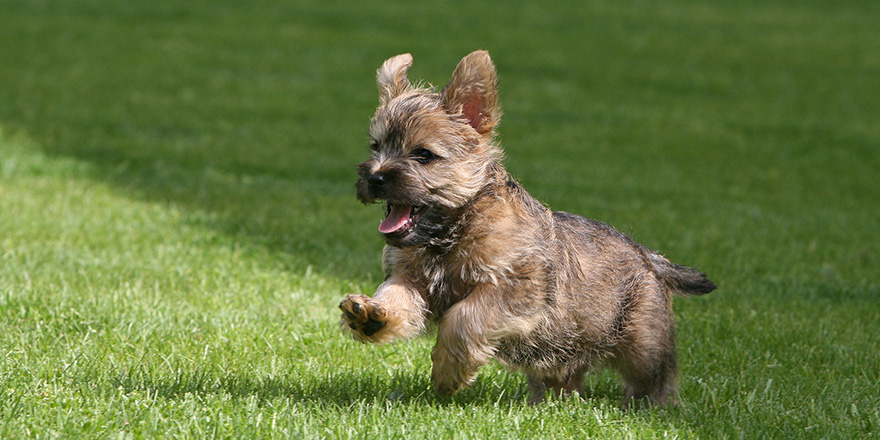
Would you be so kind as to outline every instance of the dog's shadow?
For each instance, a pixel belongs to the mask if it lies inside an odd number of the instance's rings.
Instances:
[[[390,402],[403,405],[452,406],[494,406],[509,407],[527,405],[529,396],[524,378],[512,373],[478,377],[472,386],[451,397],[441,396],[434,392],[430,379],[424,372],[404,371],[384,376],[364,371],[352,371],[304,377],[298,377],[291,375],[258,377],[249,373],[221,373],[197,370],[188,373],[180,372],[170,376],[154,377],[143,372],[123,373],[111,382],[112,388],[126,392],[143,392],[156,397],[173,400],[182,399],[189,395],[204,396],[224,396],[244,400],[255,399],[261,404],[278,400],[290,400],[297,402],[346,407],[355,403],[371,403]],[[603,384],[586,387],[589,400],[613,402],[620,400],[619,392]]]

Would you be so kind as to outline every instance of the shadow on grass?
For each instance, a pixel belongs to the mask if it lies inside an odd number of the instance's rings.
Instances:
[[[293,273],[306,271],[334,280],[365,280],[374,285],[381,279],[380,258],[382,239],[369,224],[378,223],[379,207],[363,207],[354,197],[354,158],[341,158],[338,165],[323,163],[304,173],[302,163],[288,175],[279,172],[278,166],[240,165],[226,162],[216,166],[181,157],[118,149],[72,149],[66,152],[62,146],[40,143],[24,131],[19,130],[4,138],[13,138],[27,149],[40,152],[53,159],[72,160],[80,165],[73,177],[104,183],[124,197],[163,204],[179,212],[181,223],[217,232],[220,245],[243,246],[277,255],[276,261]]]
[[[262,403],[279,399],[289,399],[300,402],[345,406],[357,401],[372,402],[388,401],[410,404],[439,404],[452,402],[452,399],[444,399],[433,392],[428,378],[414,373],[397,373],[391,376],[381,376],[365,372],[343,372],[314,377],[273,376],[257,377],[249,374],[233,373],[217,373],[213,371],[198,370],[187,372],[179,372],[173,376],[153,377],[142,371],[121,373],[111,385],[115,388],[120,387],[127,391],[141,391],[167,399],[177,399],[188,394],[201,395],[226,395],[236,399],[255,398]]]
[[[440,396],[434,390],[428,374],[409,372],[398,372],[386,377],[363,371],[346,371],[314,377],[272,376],[258,377],[248,374],[196,370],[188,372],[179,371],[172,376],[154,377],[144,371],[122,372],[110,383],[113,389],[121,389],[127,392],[139,391],[167,399],[179,399],[186,395],[217,396],[228,396],[234,399],[256,399],[261,405],[271,401],[290,399],[297,402],[336,406],[347,406],[357,402],[374,404],[384,402],[407,405],[482,407],[486,406],[505,407],[526,405],[529,396],[524,379],[518,374],[506,373],[489,377],[482,375],[468,388],[451,397]],[[587,387],[587,395],[582,398],[586,401],[604,402],[614,406],[621,402],[619,390],[604,383]]]
[[[354,200],[354,166],[367,152],[367,122],[376,104],[374,70],[382,59],[378,53],[363,65],[364,44],[352,48],[340,34],[324,32],[329,17],[362,20],[362,13],[382,13],[364,7],[355,12],[349,6],[306,8],[286,3],[259,11],[248,6],[227,8],[190,4],[170,8],[149,2],[96,9],[89,5],[56,2],[55,7],[35,8],[12,4],[2,9],[11,17],[8,32],[29,36],[25,40],[42,48],[45,62],[36,64],[20,50],[0,44],[0,59],[4,59],[4,87],[0,87],[0,125],[33,140],[34,148],[53,158],[70,159],[91,165],[89,178],[108,185],[131,199],[164,202],[180,210],[184,220],[202,224],[242,244],[292,256],[289,270],[297,272],[307,269],[339,279],[381,278],[378,255],[382,244],[375,230],[364,224],[380,222]],[[253,32],[254,24],[275,23],[277,19],[302,24],[304,33],[283,37],[278,26],[266,27],[267,32]],[[163,29],[128,25],[153,17],[164,17]],[[332,20],[341,34],[359,31]],[[58,24],[58,10],[71,16]]]

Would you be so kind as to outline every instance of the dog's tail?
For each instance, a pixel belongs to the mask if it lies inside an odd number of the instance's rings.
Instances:
[[[663,256],[646,249],[646,255],[656,274],[661,281],[669,288],[677,293],[684,294],[700,295],[709,293],[717,288],[716,284],[709,279],[706,275],[697,269],[672,263]]]

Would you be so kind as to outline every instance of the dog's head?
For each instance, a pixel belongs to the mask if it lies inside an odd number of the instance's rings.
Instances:
[[[388,59],[377,72],[380,104],[370,123],[370,159],[358,165],[357,196],[362,203],[385,202],[387,215],[379,227],[389,244],[399,247],[413,246],[444,235],[451,214],[471,200],[490,180],[490,175],[500,156],[500,149],[491,142],[501,113],[498,103],[496,70],[487,52],[478,50],[463,58],[455,70],[450,81],[439,93],[412,85],[405,74],[412,64],[412,56],[405,54]]]

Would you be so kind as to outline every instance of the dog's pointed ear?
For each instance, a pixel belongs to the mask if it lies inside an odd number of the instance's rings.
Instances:
[[[487,51],[475,51],[463,58],[456,68],[449,83],[445,86],[441,92],[444,108],[452,114],[462,115],[477,132],[482,135],[490,135],[500,119],[501,112],[498,102],[497,75],[495,67]]]
[[[411,88],[411,84],[406,75],[413,62],[412,56],[408,53],[395,56],[385,61],[377,71],[377,83],[379,91],[379,96],[380,104],[384,105],[397,96]]]

